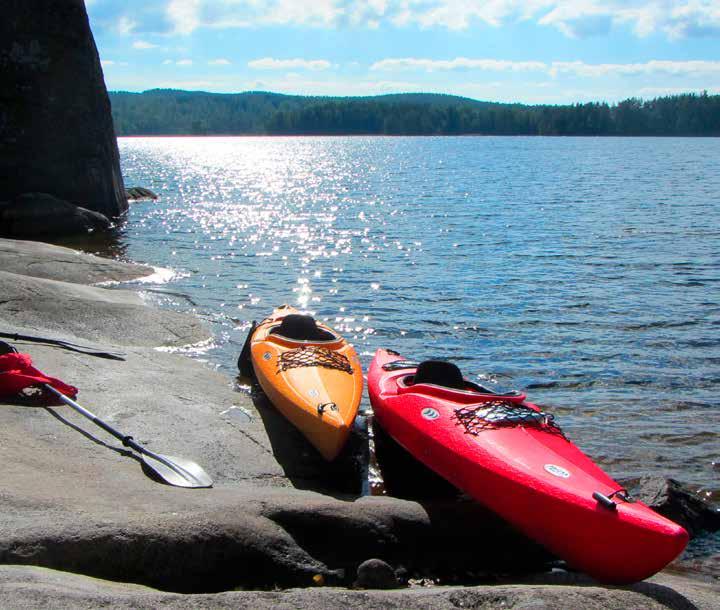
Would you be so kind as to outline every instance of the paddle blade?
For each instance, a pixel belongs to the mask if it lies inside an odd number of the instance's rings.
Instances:
[[[188,459],[156,454],[152,456],[146,454],[142,454],[143,464],[162,480],[170,485],[188,488],[207,488],[212,487],[213,482],[209,475],[205,472],[201,466]]]

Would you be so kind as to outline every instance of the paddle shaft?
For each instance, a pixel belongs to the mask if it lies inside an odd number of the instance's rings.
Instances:
[[[141,453],[145,453],[148,451],[138,444],[129,436],[124,435],[108,424],[99,418],[91,412],[48,384],[45,384],[44,387],[55,395],[64,403],[72,408],[79,413],[87,418],[107,432],[119,440],[124,444]]]
[[[125,354],[120,352],[100,351],[91,347],[74,343],[60,339],[56,339],[11,333],[0,331],[0,337],[12,339],[16,341],[26,341],[40,343],[58,347],[79,353],[106,359],[125,361]],[[16,353],[17,351],[14,347],[10,346]]]
[[[114,428],[96,416],[91,412],[48,384],[44,384],[44,387],[57,397],[65,404],[79,413],[122,442],[124,446],[128,446],[141,454],[156,460],[182,477],[197,480],[197,477],[193,473],[164,456],[155,453],[145,448],[139,444],[130,436],[124,435]],[[167,479],[168,478],[161,473],[157,473],[168,482],[173,483]],[[201,468],[200,470],[204,476],[207,476]],[[197,485],[200,486],[211,486],[211,481],[209,485]],[[157,472],[157,468],[150,468]]]

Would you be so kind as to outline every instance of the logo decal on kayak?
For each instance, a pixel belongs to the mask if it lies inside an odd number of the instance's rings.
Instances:
[[[421,414],[424,419],[432,421],[437,419],[440,415],[438,411],[433,408],[429,407],[422,409]]]
[[[549,473],[555,476],[562,478],[570,478],[570,472],[563,468],[554,464],[545,464],[544,469]]]
[[[269,352],[265,352],[263,355],[263,359],[267,361],[268,361],[272,358],[272,354]]]

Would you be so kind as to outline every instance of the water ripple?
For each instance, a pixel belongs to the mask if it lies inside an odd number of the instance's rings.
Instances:
[[[216,329],[216,342],[202,354],[231,374],[250,322],[264,318],[273,306],[286,302],[307,309],[345,333],[357,345],[366,366],[377,347],[391,347],[412,358],[445,357],[458,361],[470,378],[494,379],[529,390],[534,399],[559,413],[569,436],[617,477],[654,473],[673,476],[716,492],[720,421],[718,356],[720,315],[720,213],[720,139],[525,138],[288,138],[136,138],[119,140],[126,182],[141,184],[161,194],[159,202],[133,205],[123,250],[131,258],[179,271],[172,290],[189,297],[169,304],[201,314]]]

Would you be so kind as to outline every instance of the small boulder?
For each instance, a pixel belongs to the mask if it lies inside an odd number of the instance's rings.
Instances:
[[[130,201],[137,201],[150,199],[151,200],[157,200],[159,196],[152,191],[143,187],[129,187],[126,191],[126,198]]]
[[[95,231],[104,231],[111,228],[112,224],[106,216],[100,213],[86,209],[44,193],[28,193],[19,196],[11,202],[0,202],[0,236],[18,239],[40,239],[49,237],[70,235]]]
[[[720,530],[720,507],[708,501],[700,496],[687,485],[676,480],[655,476],[649,476],[624,482],[634,498],[643,502],[657,512],[683,526],[693,539],[703,530],[713,532]]]
[[[357,579],[353,586],[365,589],[390,589],[397,588],[399,584],[393,569],[389,564],[382,560],[374,558],[367,560],[360,564],[357,570]]]

